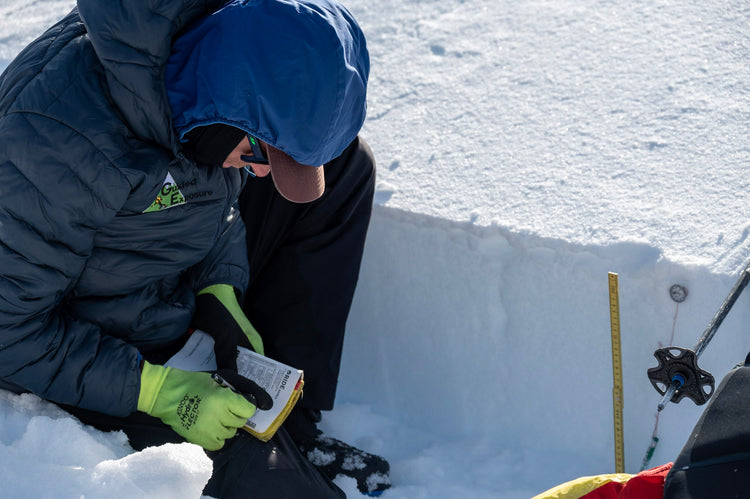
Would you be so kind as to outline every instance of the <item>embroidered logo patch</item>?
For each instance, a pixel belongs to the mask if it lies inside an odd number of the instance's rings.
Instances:
[[[153,202],[143,213],[152,212],[170,208],[176,206],[181,205],[186,203],[186,199],[180,190],[171,173],[168,172],[165,180],[156,198]]]

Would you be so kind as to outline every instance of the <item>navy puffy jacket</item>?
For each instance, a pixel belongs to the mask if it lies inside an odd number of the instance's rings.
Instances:
[[[235,169],[196,165],[181,154],[180,138],[196,126],[220,122],[244,129],[306,164],[320,165],[337,157],[355,138],[364,120],[369,60],[363,33],[348,11],[334,0],[151,0],[79,0],[74,11],[20,53],[0,78],[0,378],[50,400],[115,415],[126,415],[136,409],[140,381],[139,354],[148,359],[182,336],[190,324],[197,289],[219,282],[246,288],[247,270],[244,229],[233,206],[246,174]]]
[[[145,357],[182,335],[190,324],[195,290],[220,281],[244,290],[247,275],[243,225],[232,207],[244,179],[238,170],[196,165],[182,156],[172,126],[163,76],[172,38],[185,24],[218,6],[216,1],[150,0],[78,0],[79,7],[23,50],[0,77],[0,378],[51,400],[115,415],[127,415],[136,409],[140,381],[139,350]]]

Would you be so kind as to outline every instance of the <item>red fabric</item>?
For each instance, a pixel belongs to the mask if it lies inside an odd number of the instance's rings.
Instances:
[[[643,471],[629,479],[626,483],[609,482],[584,495],[579,499],[662,499],[665,480],[668,473],[672,466],[672,462],[664,465]]]
[[[619,495],[625,486],[625,484],[617,482],[609,482],[584,495],[579,499],[619,499],[620,495]]]
[[[662,499],[665,480],[668,473],[672,466],[672,462],[664,465],[644,471],[636,475],[627,482],[617,499]]]

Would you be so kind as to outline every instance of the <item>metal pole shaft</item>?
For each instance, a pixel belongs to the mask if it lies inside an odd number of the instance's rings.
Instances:
[[[659,412],[664,409],[667,404],[671,400],[679,386],[677,382],[673,381],[668,388],[657,406],[657,411]]]
[[[750,263],[748,263],[735,285],[699,339],[694,349],[697,359],[713,337],[726,316],[750,280]]]

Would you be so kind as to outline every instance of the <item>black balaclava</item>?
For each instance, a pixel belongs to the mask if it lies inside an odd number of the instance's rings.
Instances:
[[[184,136],[187,141],[183,146],[184,153],[199,164],[216,165],[222,165],[226,158],[245,136],[246,132],[235,127],[223,124],[213,124],[194,128]]]

